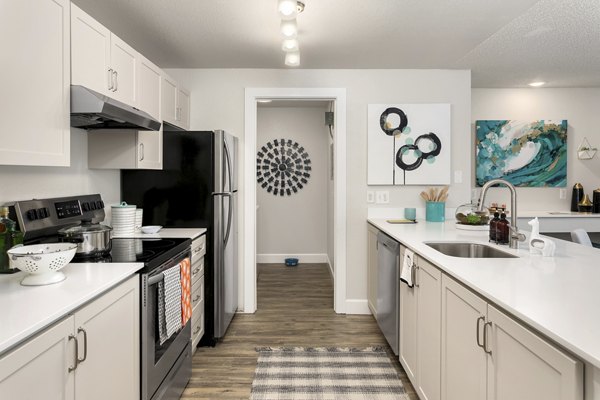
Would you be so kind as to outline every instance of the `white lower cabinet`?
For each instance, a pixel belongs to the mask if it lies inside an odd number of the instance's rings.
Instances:
[[[441,305],[440,300],[441,274],[440,270],[421,258],[417,256],[414,287],[410,289],[404,282],[400,282],[400,334],[399,359],[420,398],[429,400],[440,399],[440,323]],[[401,260],[403,259],[404,247],[401,247]]]
[[[139,398],[139,277],[136,275],[61,321],[0,358],[0,399],[38,400],[79,399],[83,400],[106,399],[127,400]]]
[[[442,284],[442,399],[447,400],[459,399],[464,400],[478,399],[501,400],[525,399],[532,400],[583,400],[583,364],[579,361],[555,347],[469,290],[445,275]]]
[[[202,337],[205,331],[204,284],[204,267],[206,248],[206,235],[203,235],[192,242],[191,272],[192,284],[192,291],[191,295],[192,299],[192,350],[195,354],[196,348]]]
[[[370,224],[367,224],[368,232],[368,267],[367,281],[368,303],[369,309],[375,318],[377,314],[376,306],[377,304],[377,283],[378,275],[377,264],[378,260],[377,251],[377,234],[378,230]]]

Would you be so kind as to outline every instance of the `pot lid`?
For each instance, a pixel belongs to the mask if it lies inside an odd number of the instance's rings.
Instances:
[[[129,205],[124,201],[119,204],[110,206],[113,208],[136,208],[136,205]]]
[[[86,233],[97,232],[108,232],[112,231],[112,227],[104,225],[97,223],[91,223],[91,220],[82,220],[81,224],[63,228],[58,231],[59,234],[66,235],[73,235]]]

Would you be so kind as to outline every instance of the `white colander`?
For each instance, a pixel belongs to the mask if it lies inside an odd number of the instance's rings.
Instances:
[[[16,246],[7,251],[9,258],[11,267],[16,268],[29,273],[20,283],[27,286],[45,285],[59,282],[67,278],[60,270],[69,263],[76,254],[77,244],[71,243],[51,243],[49,244],[44,244],[24,246]]]

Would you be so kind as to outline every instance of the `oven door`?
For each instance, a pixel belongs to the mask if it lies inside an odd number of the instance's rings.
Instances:
[[[142,298],[141,304],[141,391],[143,400],[154,399],[157,392],[163,392],[170,383],[164,380],[170,376],[169,372],[178,364],[179,359],[189,347],[191,342],[191,321],[187,322],[185,326],[172,335],[164,344],[160,345],[158,322],[158,284],[163,278],[163,272],[190,257],[189,249],[147,274],[142,274],[141,285]]]

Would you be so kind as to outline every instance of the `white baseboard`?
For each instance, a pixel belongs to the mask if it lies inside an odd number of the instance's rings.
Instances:
[[[274,264],[284,263],[285,258],[298,258],[300,263],[328,263],[327,254],[257,254],[256,257],[257,263]]]
[[[334,272],[333,265],[330,260],[327,253],[326,256],[326,263],[327,263],[329,267],[329,271],[332,279],[333,280],[335,281],[335,277]]]
[[[370,315],[371,312],[368,306],[368,302],[365,298],[364,300],[360,299],[346,299],[346,314],[355,314],[364,315],[362,314]]]

